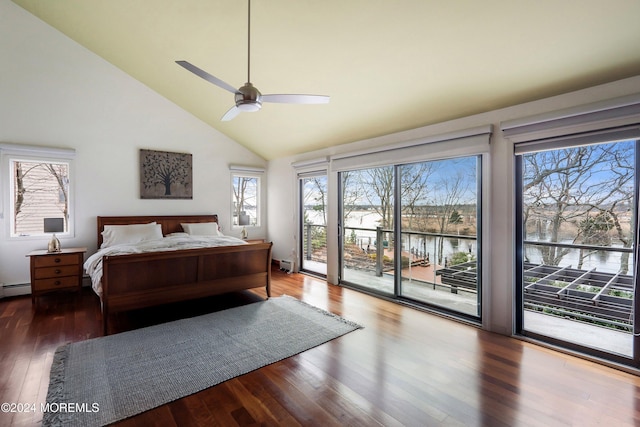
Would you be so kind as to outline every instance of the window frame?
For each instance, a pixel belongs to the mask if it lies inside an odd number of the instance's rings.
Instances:
[[[231,186],[230,184],[231,197],[230,211],[231,217],[231,228],[236,230],[244,228],[253,228],[253,229],[262,227],[263,221],[262,214],[263,216],[262,202],[263,180],[264,170],[259,168],[239,167],[235,167],[231,166]],[[255,223],[251,224],[240,225],[236,213],[236,195],[235,190],[236,178],[247,178],[256,179],[255,197],[256,199],[255,207],[256,211],[255,218]]]
[[[552,141],[542,140],[537,148],[533,142],[527,146],[517,147],[514,151],[516,190],[516,211],[515,272],[514,305],[516,311],[514,315],[514,333],[519,336],[525,337],[560,348],[564,348],[570,351],[628,366],[640,367],[640,342],[637,332],[631,333],[631,341],[632,351],[630,355],[617,352],[614,348],[598,347],[580,339],[570,340],[549,332],[540,331],[525,324],[524,313],[525,293],[524,289],[525,275],[525,252],[524,247],[529,243],[526,238],[523,210],[524,205],[523,190],[525,182],[524,177],[524,156],[542,151],[552,151],[578,147],[580,144],[573,143],[576,137],[572,135],[566,138],[558,138]],[[635,167],[633,196],[637,205],[638,199],[638,174],[640,170],[640,159],[638,155],[640,138],[637,130],[634,137],[630,137],[626,130],[619,131],[609,130],[600,134],[599,141],[594,140],[582,145],[600,145],[633,141],[635,146],[634,153],[634,163]],[[632,265],[630,275],[634,277],[634,284],[640,276],[640,266],[638,262],[638,242],[640,238],[637,234],[638,226],[638,212],[637,207],[632,214],[631,229],[634,235],[630,255],[632,259]],[[633,313],[633,328],[636,332],[639,326],[637,317],[638,303],[633,300],[631,309]],[[615,273],[597,270],[606,274],[616,275]],[[628,248],[620,247],[620,253]],[[562,242],[551,242],[561,246]],[[575,247],[579,249],[581,245],[576,243]],[[579,270],[590,271],[587,267]]]
[[[0,216],[3,220],[3,236],[5,240],[13,241],[41,240],[50,238],[51,233],[35,233],[27,235],[21,235],[13,233],[14,215],[14,193],[15,177],[13,177],[13,168],[14,162],[19,161],[37,163],[63,163],[68,165],[68,202],[67,206],[68,212],[67,231],[55,234],[59,239],[75,238],[75,166],[74,162],[75,150],[59,148],[30,146],[14,144],[0,144],[0,183],[2,183],[3,191],[0,207]]]
[[[514,320],[512,332],[516,336],[524,336],[570,352],[613,362],[622,365],[640,367],[640,342],[635,331],[633,335],[633,349],[631,359],[617,353],[549,337],[540,336],[527,332],[522,317],[523,289],[522,291],[524,257],[521,250],[523,238],[522,191],[523,186],[522,175],[523,169],[522,156],[527,153],[538,151],[559,149],[582,145],[606,143],[618,140],[635,139],[640,131],[640,94],[633,94],[616,98],[507,121],[500,123],[503,136],[512,144],[514,156],[513,160],[515,185],[514,192],[516,215],[514,229],[518,241],[514,241],[514,281],[513,310],[512,315]],[[639,254],[637,244],[639,238],[636,234],[634,253],[634,272],[636,279],[640,276]],[[639,303],[633,302],[634,331],[640,329],[640,321],[638,314]],[[637,204],[638,192],[637,174],[640,169],[640,161],[636,150],[636,184],[635,195]],[[638,225],[636,211],[635,225],[636,233]]]

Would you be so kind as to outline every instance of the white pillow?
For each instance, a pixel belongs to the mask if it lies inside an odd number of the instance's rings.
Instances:
[[[213,236],[220,236],[223,234],[219,231],[218,222],[208,222],[206,223],[181,223],[183,230],[190,235]]]
[[[114,225],[105,225],[102,233],[103,241],[101,248],[104,248],[120,244],[131,244],[149,240],[162,239],[163,237],[161,225],[154,222],[146,224]]]

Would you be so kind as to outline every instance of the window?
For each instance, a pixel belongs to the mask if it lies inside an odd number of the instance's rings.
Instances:
[[[240,173],[234,172],[232,175],[232,225],[238,227],[243,227],[247,226],[256,227],[260,227],[260,190],[261,178],[254,174]]]
[[[72,179],[74,150],[5,144],[0,144],[1,163],[0,168],[2,173],[0,181],[5,183],[2,207],[5,220],[5,232],[7,237],[16,239],[46,236],[54,228],[59,236],[73,236],[73,202]]]
[[[45,219],[53,218],[62,219],[64,228],[63,234],[69,232],[70,206],[70,163],[66,161],[44,161],[29,159],[10,158],[9,163],[9,169],[11,174],[10,215],[10,233],[11,237],[41,235],[45,234],[44,225]]]
[[[636,298],[638,271],[638,179],[640,143],[640,99],[635,95],[502,123],[503,134],[514,143],[516,191],[515,293],[516,297],[515,330],[517,334],[617,363],[640,366],[640,336],[638,332],[638,302]]]
[[[560,147],[556,149],[524,153],[518,157],[520,230],[518,244],[522,259],[519,263],[519,300],[522,310],[518,318],[520,333],[559,342],[570,347],[575,345],[633,358],[634,266],[636,181],[635,158],[639,139],[576,146]]]

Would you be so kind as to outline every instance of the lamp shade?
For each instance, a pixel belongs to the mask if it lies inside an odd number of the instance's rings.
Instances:
[[[239,225],[250,225],[250,215],[247,215],[243,210],[239,216]]]
[[[44,218],[44,233],[59,233],[64,231],[64,218]]]

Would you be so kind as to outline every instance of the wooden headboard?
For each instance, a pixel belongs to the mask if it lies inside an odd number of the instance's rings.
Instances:
[[[98,249],[102,244],[102,233],[105,225],[118,225],[141,224],[149,223],[154,221],[162,226],[163,234],[165,236],[171,233],[183,231],[181,223],[191,223],[214,222],[218,222],[218,218],[216,214],[211,215],[196,215],[152,216],[97,216],[97,235]]]

